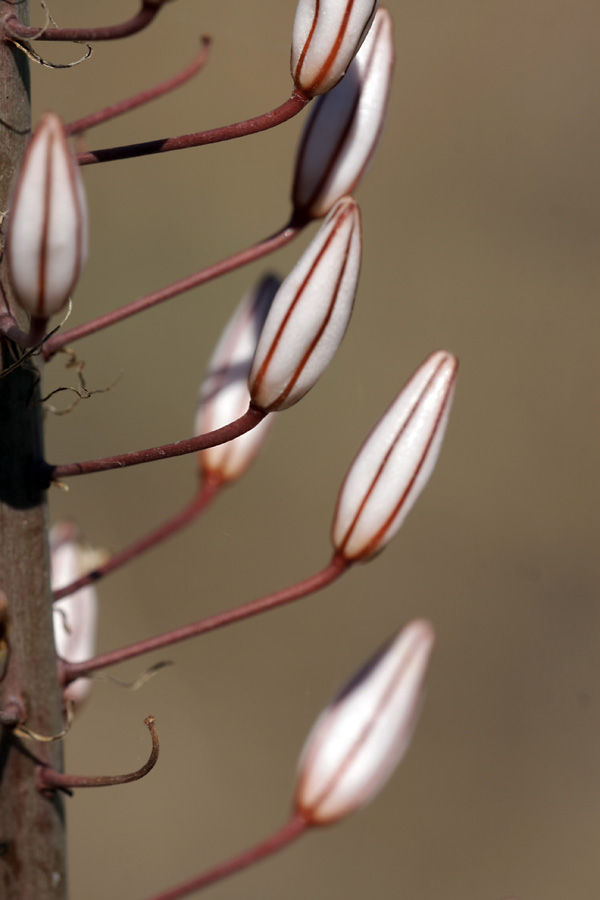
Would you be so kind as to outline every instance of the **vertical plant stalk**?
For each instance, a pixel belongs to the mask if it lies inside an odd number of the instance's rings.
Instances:
[[[57,680],[53,636],[45,495],[30,479],[32,460],[43,459],[43,432],[38,387],[39,375],[31,360],[0,380],[0,589],[5,599],[2,638],[8,652],[0,673],[0,711],[17,712],[16,718],[26,721],[28,729],[42,735],[55,735],[63,729],[61,692]],[[62,771],[61,743],[25,743],[13,734],[9,715],[0,729],[0,896],[5,900],[67,900],[64,819],[61,797],[47,798],[39,792],[35,781],[36,759]],[[7,212],[12,178],[21,161],[30,130],[29,73],[25,55],[0,35],[0,211]],[[5,253],[0,254],[0,305],[16,315],[22,328],[26,326],[12,299],[6,269]],[[6,340],[0,340],[0,368],[5,371],[15,360],[16,347]],[[0,17],[15,10],[27,22],[28,4],[0,1]],[[4,242],[5,228],[0,235]]]

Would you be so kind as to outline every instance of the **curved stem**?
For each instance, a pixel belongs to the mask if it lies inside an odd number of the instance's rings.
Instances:
[[[187,67],[177,74],[146,90],[65,125],[65,130],[68,135],[74,135],[106,122],[162,96],[182,85],[202,70],[207,60],[211,42],[211,37],[203,36],[199,52],[192,62]]]
[[[169,538],[196,518],[200,513],[204,511],[217,494],[222,485],[220,481],[208,478],[204,481],[192,500],[172,517],[161,523],[158,527],[112,556],[108,561],[67,585],[54,591],[53,600],[57,601],[101,579],[119,568],[129,561]]]
[[[310,102],[310,98],[298,89],[294,88],[291,97],[283,104],[268,112],[237,123],[200,132],[128,145],[101,149],[77,154],[75,158],[81,166],[104,162],[132,158],[226,141],[267,130],[283,123],[296,115]]]
[[[143,654],[170,646],[193,637],[210,632],[275,608],[280,607],[322,589],[340,577],[349,567],[350,563],[336,554],[323,570],[296,584],[233,609],[165,633],[95,657],[87,661],[76,663],[62,662],[62,679],[64,686],[79,677],[88,675],[92,672],[135,658]]]
[[[268,413],[251,406],[245,414],[228,425],[210,432],[184,440],[148,449],[85,461],[53,466],[47,463],[43,465],[43,478],[48,483],[68,477],[123,468],[148,462],[184,455],[202,450],[225,443],[249,431],[261,422]]]
[[[37,773],[38,786],[41,791],[51,789],[67,789],[85,787],[102,787],[133,782],[141,779],[153,769],[158,759],[159,751],[159,741],[156,729],[154,716],[149,716],[143,721],[150,733],[152,741],[152,749],[149,757],[142,767],[131,773],[113,776],[82,776],[65,774],[45,766],[39,766]]]
[[[41,28],[22,24],[15,13],[6,16],[4,22],[6,30],[9,36],[22,40],[61,41],[100,41],[116,39],[129,36],[142,30],[149,25],[167,0],[142,0],[142,6],[136,15],[124,22],[111,26],[84,28]]]
[[[45,343],[43,350],[44,359],[48,359],[64,346],[119,322],[129,317],[194,288],[261,258],[291,242],[307,223],[293,220],[275,234],[246,249],[174,283],[81,325],[56,334]]]
[[[0,334],[6,337],[14,343],[24,349],[30,349],[35,347],[42,342],[46,333],[47,318],[32,317],[30,324],[30,328],[28,332],[22,331],[13,315],[9,312],[2,312],[0,315]]]
[[[260,843],[225,862],[218,865],[200,875],[183,882],[176,886],[154,895],[147,900],[176,900],[189,895],[261,861],[289,845],[307,830],[308,824],[300,814],[295,813],[282,828]]]

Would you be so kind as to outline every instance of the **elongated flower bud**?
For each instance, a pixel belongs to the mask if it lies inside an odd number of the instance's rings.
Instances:
[[[10,278],[18,302],[33,318],[46,319],[58,312],[66,304],[80,274],[87,256],[87,210],[81,177],[71,155],[61,121],[54,113],[45,113],[30,142],[14,188],[9,219],[7,251]]]
[[[344,78],[334,89],[317,100],[302,135],[297,156],[292,198],[295,211],[310,219],[323,217],[341,196],[352,193],[355,187],[367,170],[377,147],[386,117],[393,71],[394,57],[392,20],[387,10],[379,8],[368,35]]]
[[[425,675],[434,640],[433,629],[427,621],[418,620],[409,624],[385,647],[368,662],[321,715],[312,730],[301,756],[295,800],[297,809],[312,825],[331,824],[371,801],[387,780],[403,756],[411,739],[422,702]]]
[[[95,587],[88,586],[54,603],[53,607],[55,645],[58,656],[72,663],[85,661],[94,655],[97,623],[97,595]],[[57,590],[66,586],[105,561],[106,552],[92,550],[82,539],[78,528],[73,522],[63,521],[54,525],[50,532],[51,573],[52,589]],[[64,697],[79,706],[87,696],[91,688],[91,680],[81,677],[69,684],[64,691]]]
[[[338,202],[299,261],[280,287],[263,328],[250,375],[249,387],[253,405],[268,412],[287,408],[300,400],[316,382],[331,361],[345,333],[352,309],[359,274],[361,255],[360,209],[352,198],[346,196]]]
[[[215,430],[242,416],[248,408],[250,401],[248,386],[248,377],[256,348],[264,323],[280,283],[276,277],[268,275],[244,297],[227,326],[210,361],[207,374],[201,388],[195,428],[197,434]],[[273,417],[266,417],[258,426],[230,442],[199,452],[199,465],[204,476],[216,476],[221,482],[230,482],[240,477],[259,453],[273,424]]]
[[[415,373],[366,440],[348,471],[339,493],[332,529],[332,540],[338,554],[350,561],[368,560],[381,550],[396,532],[426,484],[436,463],[448,418],[459,361],[449,352],[439,351],[432,354]]]
[[[326,93],[339,82],[364,40],[373,20],[379,0],[299,0],[293,28],[291,63],[292,76],[297,87],[310,96]]]

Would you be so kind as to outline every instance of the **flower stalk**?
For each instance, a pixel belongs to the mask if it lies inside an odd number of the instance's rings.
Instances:
[[[150,754],[146,762],[138,769],[127,774],[102,776],[91,776],[73,775],[59,772],[48,766],[39,766],[37,772],[37,781],[38,789],[43,793],[58,790],[70,790],[74,788],[81,788],[113,786],[129,783],[143,779],[154,767],[158,759],[160,746],[154,716],[148,716],[144,721],[151,735],[152,746]]]
[[[8,10],[3,19],[4,29],[9,38],[15,38],[26,41],[36,40],[45,41],[71,41],[75,42],[90,41],[104,41],[118,39],[130,36],[143,30],[152,22],[160,10],[170,0],[142,0],[142,4],[137,14],[128,20],[115,25],[90,28],[56,28],[47,26],[42,29],[24,24],[13,9],[14,3],[7,3]]]
[[[62,661],[59,666],[61,681],[65,686],[75,679],[129,660],[149,652],[161,649],[191,638],[225,627],[254,616],[283,606],[321,590],[339,578],[348,569],[348,563],[336,554],[323,570],[294,585],[225,612],[217,614],[199,621],[97,656],[85,662],[75,664]]]
[[[127,145],[101,149],[79,153],[76,158],[79,165],[84,166],[99,163],[133,158],[218,143],[265,131],[282,124],[297,115],[312,99],[296,87],[290,98],[282,104],[269,112],[235,123],[200,132]]]

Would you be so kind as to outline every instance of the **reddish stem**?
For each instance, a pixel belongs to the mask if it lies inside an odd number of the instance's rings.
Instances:
[[[295,813],[282,828],[262,842],[225,862],[220,864],[200,875],[183,882],[176,886],[154,895],[147,900],[177,900],[194,892],[200,890],[263,860],[289,845],[306,831],[308,827],[308,823],[299,813]]]
[[[8,312],[0,313],[0,335],[5,336],[23,349],[30,349],[36,346],[42,342],[46,333],[47,318],[32,317],[30,323],[30,328],[29,332],[24,332],[19,326],[16,320],[12,314]]]
[[[56,334],[45,343],[43,353],[46,360],[64,346],[119,322],[138,313],[261,258],[291,242],[307,223],[293,220],[275,234],[246,249],[174,283],[81,325]]]
[[[182,71],[152,87],[139,93],[65,125],[65,130],[68,135],[74,135],[106,122],[158,98],[184,84],[201,71],[207,61],[211,38],[203,35],[199,52],[192,62]]]
[[[150,731],[152,742],[152,749],[149,757],[142,767],[131,773],[113,776],[83,776],[64,774],[46,766],[40,766],[37,772],[38,788],[43,791],[50,789],[67,789],[85,787],[102,787],[133,782],[141,779],[153,769],[158,759],[159,751],[159,741],[155,725],[155,720],[154,716],[149,716],[143,721]]]
[[[92,672],[135,658],[143,654],[170,646],[193,637],[210,632],[275,608],[280,607],[303,597],[321,590],[341,576],[351,564],[340,556],[335,555],[323,570],[296,584],[228,611],[220,613],[191,624],[95,657],[87,661],[76,663],[62,662],[62,681],[65,686],[79,677],[88,675]]]
[[[184,440],[148,449],[85,461],[53,466],[46,463],[42,466],[42,476],[48,483],[77,475],[107,471],[117,468],[124,468],[148,462],[189,454],[228,442],[251,430],[263,420],[268,413],[251,406],[247,412],[232,423],[210,432]]]
[[[210,503],[215,497],[222,486],[222,482],[214,478],[209,478],[204,481],[191,502],[173,516],[152,531],[114,555],[105,563],[72,582],[54,592],[53,599],[57,601],[99,580],[122,566],[131,560],[172,536],[196,518]]]
[[[298,114],[310,101],[309,97],[297,88],[294,88],[291,97],[280,106],[264,114],[233,124],[195,133],[122,146],[101,149],[77,154],[76,159],[80,165],[85,165],[131,158],[183,149],[225,141],[264,131],[281,124]]]
[[[38,27],[25,25],[20,21],[15,13],[10,14],[4,19],[4,24],[9,37],[14,37],[22,40],[61,41],[99,41],[116,39],[129,36],[142,30],[149,25],[167,0],[142,0],[142,5],[138,13],[127,21],[111,26],[84,28],[46,28],[42,30]]]

